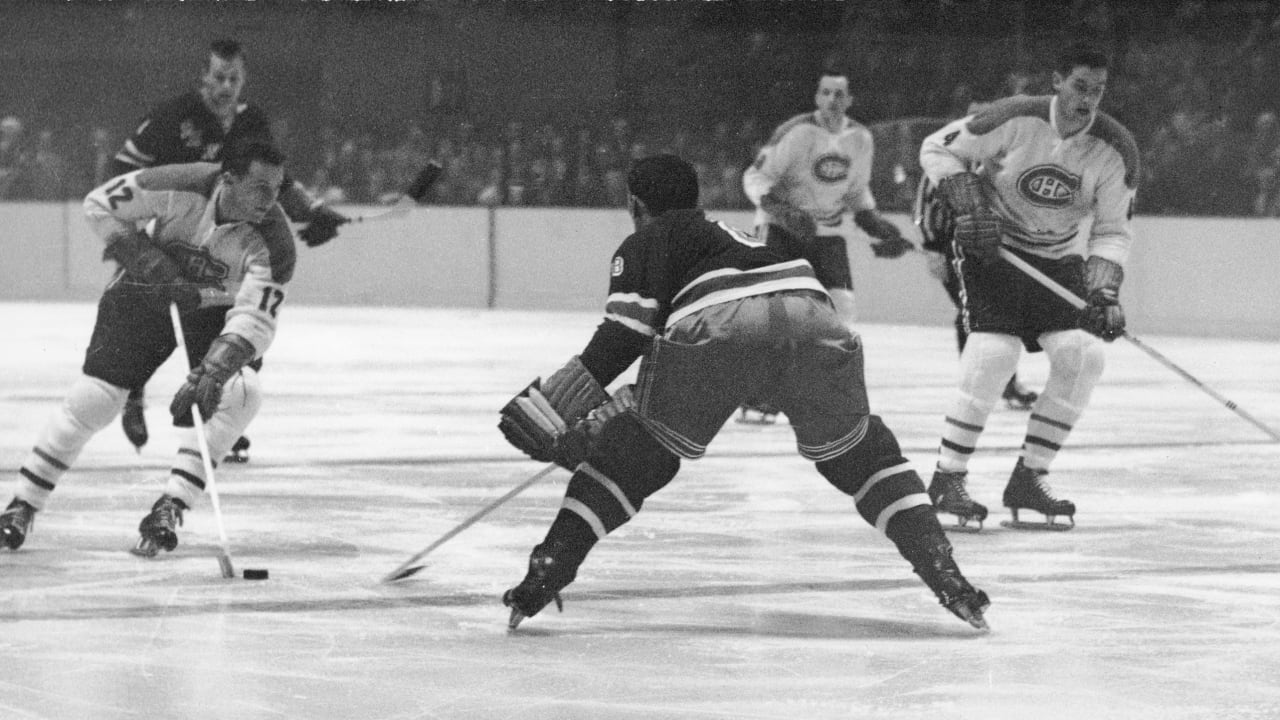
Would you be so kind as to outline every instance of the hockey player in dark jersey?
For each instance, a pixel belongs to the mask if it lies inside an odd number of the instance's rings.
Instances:
[[[227,144],[247,138],[260,138],[270,143],[271,132],[267,115],[257,106],[241,100],[247,76],[245,56],[239,42],[223,38],[212,43],[198,88],[170,99],[152,109],[114,157],[111,166],[112,175],[118,175],[142,168],[179,163],[216,162]],[[336,236],[338,227],[350,220],[314,199],[295,181],[286,176],[280,195],[280,203],[291,221],[306,224],[297,235],[310,247],[322,245]],[[131,443],[140,449],[148,440],[144,411],[144,390],[140,387],[132,389],[122,415],[122,426]],[[240,437],[227,461],[246,462],[249,440]]]
[[[16,551],[29,536],[36,515],[92,437],[112,422],[124,404],[129,388],[142,386],[177,348],[169,310],[171,303],[179,307],[191,372],[169,406],[180,440],[165,490],[140,525],[136,554],[152,556],[177,545],[176,526],[205,488],[204,470],[191,412],[194,402],[205,419],[205,437],[213,458],[225,453],[255,415],[262,401],[255,368],[276,334],[277,316],[296,258],[292,232],[277,199],[283,172],[283,158],[271,145],[245,141],[226,152],[222,164],[195,163],[140,170],[113,179],[89,193],[84,202],[86,220],[105,243],[104,256],[120,266],[102,296],[80,376],[43,429],[21,467],[14,499],[0,515],[0,542]]]
[[[525,579],[504,594],[512,629],[559,598],[594,545],[636,515],[646,499],[674,479],[682,459],[697,459],[745,397],[757,395],[779,406],[791,419],[799,450],[838,490],[853,497],[859,515],[886,534],[947,609],[975,627],[984,628],[988,597],[967,582],[952,558],[952,548],[936,518],[922,480],[902,455],[894,435],[868,407],[860,339],[845,324],[806,259],[789,259],[742,232],[706,218],[697,207],[698,185],[693,167],[676,156],[660,155],[637,161],[628,173],[629,207],[636,229],[614,253],[605,317],[583,351],[544,381],[536,380],[502,409],[499,426],[512,444],[536,459],[556,462],[573,471],[561,509],[542,542],[532,550]],[[642,356],[638,382],[610,397],[603,389]]]

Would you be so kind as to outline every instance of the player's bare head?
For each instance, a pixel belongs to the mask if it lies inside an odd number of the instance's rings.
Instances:
[[[1059,112],[1065,114],[1065,119],[1084,122],[1097,110],[1107,85],[1110,61],[1107,53],[1097,45],[1087,42],[1077,42],[1064,47],[1059,53],[1054,65],[1053,86],[1058,98]]]
[[[201,80],[201,91],[206,103],[215,111],[232,107],[238,102],[246,80],[246,70],[244,54],[240,44],[234,40],[221,39],[214,41],[211,45]]]
[[[849,77],[847,73],[840,69],[827,68],[823,70],[818,77],[814,100],[816,108],[824,114],[833,117],[844,115],[852,103]]]
[[[218,210],[222,220],[259,222],[276,202],[280,188],[284,180],[284,155],[266,140],[251,139],[233,143],[224,149],[222,164],[223,191],[219,198]]]
[[[641,202],[644,210],[649,216],[657,216],[669,210],[693,208],[697,206],[699,195],[698,177],[693,167],[686,161],[672,154],[660,154],[643,158],[632,164],[627,176],[627,184],[630,197]],[[632,202],[632,215],[637,211]]]

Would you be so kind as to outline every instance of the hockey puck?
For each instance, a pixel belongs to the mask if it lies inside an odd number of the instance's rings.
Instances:
[[[263,580],[268,579],[269,575],[268,570],[264,569],[245,569],[243,572],[244,579],[251,580]]]

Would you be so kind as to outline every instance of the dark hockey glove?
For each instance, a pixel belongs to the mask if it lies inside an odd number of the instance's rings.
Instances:
[[[782,227],[802,242],[807,242],[813,240],[817,233],[816,223],[810,214],[782,200],[771,192],[762,197],[760,207],[772,217],[774,223]]]
[[[176,419],[183,418],[195,404],[204,420],[208,420],[216,411],[221,400],[223,388],[226,382],[254,358],[256,352],[252,344],[242,336],[232,333],[219,336],[214,340],[201,363],[191,370],[185,382],[176,393],[170,407],[171,415]]]
[[[544,382],[540,378],[535,380],[504,406],[500,412],[499,428],[510,443],[530,457],[543,462],[559,461],[556,448],[557,441],[570,427],[576,424],[601,405],[609,401],[610,397],[575,356],[562,368],[554,373]]]
[[[569,428],[556,439],[554,451],[555,462],[565,468],[573,470],[590,456],[607,423],[619,415],[635,407],[635,403],[632,384],[622,387],[606,402],[591,411],[582,419]]]
[[[531,458],[541,462],[550,462],[555,458],[555,439],[566,430],[567,426],[550,405],[541,391],[541,378],[535,380],[507,403],[500,411],[499,429],[510,444]]]
[[[148,236],[139,230],[127,233],[117,233],[108,238],[103,258],[117,262],[125,271],[125,281],[131,288],[148,292],[161,304],[177,303],[181,311],[186,312],[198,308],[200,304],[200,293],[197,286],[185,280],[176,261],[151,242]]]
[[[943,179],[938,186],[938,192],[955,215],[954,240],[956,247],[966,255],[980,261],[989,261],[997,259],[1001,241],[1001,220],[988,206],[981,178],[972,172],[962,172]]]
[[[957,216],[955,223],[954,242],[959,249],[966,256],[982,262],[994,261],[999,257],[998,252],[1001,245],[1001,221],[998,215],[988,210],[980,210],[973,213]]]
[[[299,232],[299,236],[308,247],[315,247],[325,244],[337,236],[339,227],[344,224],[350,222],[349,218],[322,204],[311,209],[311,218],[305,227]]]
[[[854,214],[854,223],[870,236],[879,241],[871,244],[872,253],[878,258],[895,259],[914,249],[915,245],[903,238],[897,226],[881,217],[873,210],[861,210]]]
[[[1085,269],[1087,293],[1086,304],[1081,313],[1081,328],[1110,343],[1125,334],[1125,317],[1118,299],[1119,288],[1123,280],[1123,268],[1118,264],[1097,256],[1091,256],[1086,263]]]

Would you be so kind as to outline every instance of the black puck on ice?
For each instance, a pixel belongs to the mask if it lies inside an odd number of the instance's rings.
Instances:
[[[268,570],[264,569],[246,569],[242,571],[244,579],[251,580],[264,580],[269,578]]]

